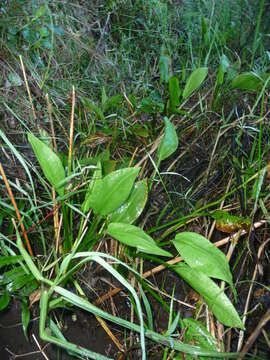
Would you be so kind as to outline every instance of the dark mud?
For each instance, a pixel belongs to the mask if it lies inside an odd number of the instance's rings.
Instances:
[[[14,301],[7,309],[1,313],[0,328],[0,360],[12,360],[16,358],[35,360],[44,359],[43,355],[40,351],[34,339],[33,335],[35,336],[39,344],[49,359],[70,360],[76,357],[68,355],[66,351],[59,348],[51,344],[46,344],[40,340],[38,326],[39,322],[38,309],[36,305],[32,311],[31,322],[28,329],[29,340],[27,341],[24,335],[21,322],[21,306],[18,301]],[[60,318],[62,323],[64,336],[70,341],[78,345],[107,356],[113,358],[117,355],[117,350],[112,342],[97,321],[93,315],[79,310],[73,311],[65,311]]]

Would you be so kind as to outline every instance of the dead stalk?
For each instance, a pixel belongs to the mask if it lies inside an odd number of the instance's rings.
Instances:
[[[26,75],[24,64],[22,58],[21,54],[19,57],[22,70],[25,84],[28,95],[29,100],[31,107],[34,120],[35,125],[36,129],[38,127],[37,118],[35,110],[33,103],[31,94]]]
[[[0,160],[0,172],[3,178],[5,185],[13,206],[18,220],[25,240],[28,251],[31,256],[33,256],[33,252],[28,238],[27,233],[25,229],[24,225],[21,219],[21,216],[16,203],[14,196],[10,187],[1,162]]]
[[[74,131],[74,120],[75,102],[75,88],[76,87],[72,86],[72,105],[70,123],[70,129],[69,146],[68,163],[68,173],[70,176],[72,157],[73,137]]]

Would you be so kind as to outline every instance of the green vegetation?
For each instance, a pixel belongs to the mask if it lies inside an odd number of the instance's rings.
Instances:
[[[74,358],[121,359],[240,358],[266,359],[270,335],[267,329],[253,338],[254,323],[250,325],[249,318],[259,308],[258,325],[268,321],[267,303],[254,295],[261,288],[269,302],[269,284],[257,269],[269,259],[268,233],[265,225],[269,223],[269,120],[270,59],[269,46],[269,4],[264,1],[188,1],[152,0],[62,1],[2,1],[0,12],[2,18],[0,47],[1,77],[0,143],[1,147],[0,178],[0,311],[6,312],[16,300],[20,302],[23,333],[29,341],[31,310],[36,301],[40,304],[39,335],[41,340],[54,344]],[[109,353],[100,347],[101,354],[69,341],[59,323],[68,311],[76,314],[78,308],[94,315],[116,348]],[[125,292],[129,306],[123,310],[117,297],[120,292]],[[94,279],[101,268],[110,276],[110,280]],[[107,298],[115,307],[103,306]],[[118,326],[118,336],[114,335],[114,324]],[[222,233],[231,234],[220,241]],[[184,316],[188,308],[192,315]]]

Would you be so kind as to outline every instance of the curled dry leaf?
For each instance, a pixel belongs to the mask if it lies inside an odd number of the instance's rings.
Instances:
[[[29,309],[31,308],[33,304],[39,301],[41,296],[41,288],[38,289],[32,292],[29,296]]]

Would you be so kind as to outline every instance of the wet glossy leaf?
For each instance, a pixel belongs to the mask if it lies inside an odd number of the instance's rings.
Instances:
[[[110,222],[119,222],[124,223],[131,224],[139,217],[143,210],[145,206],[147,199],[148,195],[147,180],[145,179],[140,181],[135,184],[132,192],[126,202],[119,208],[111,214],[109,218]]]
[[[183,324],[186,328],[184,340],[189,343],[196,343],[196,345],[199,345],[207,350],[218,351],[218,344],[217,342],[207,330],[205,326],[198,321],[194,319],[188,318],[186,318],[182,320]]]
[[[180,106],[180,92],[179,81],[177,77],[175,76],[174,76],[169,79],[169,86],[170,104],[170,108],[172,111],[176,109],[176,108]]]
[[[60,196],[64,195],[64,186],[59,184],[64,181],[65,177],[65,173],[64,168],[60,159],[49,146],[45,144],[32,134],[32,133],[28,133],[28,140],[30,143],[36,156],[39,163],[44,174],[47,179],[56,190]]]
[[[187,265],[183,264],[178,264],[180,265],[174,266],[174,270],[193,288],[203,297],[205,301],[208,305],[210,309],[218,320],[225,325],[231,327],[237,327],[244,330],[243,324],[233,305],[223,291],[206,275],[200,271],[192,268]]]
[[[231,285],[233,284],[232,280],[232,276],[230,270],[228,262],[225,255],[215,246],[207,239],[201,235],[193,232],[184,232],[177,234],[173,243],[177,250],[183,258],[186,263],[195,270],[199,270],[210,277],[213,277],[227,282]]]
[[[259,76],[252,72],[247,72],[239,75],[234,78],[232,82],[232,88],[247,91],[251,91],[256,92],[261,90],[263,85],[263,81]]]
[[[206,67],[202,67],[193,71],[189,78],[188,79],[183,92],[183,96],[182,94],[184,100],[188,98],[194,91],[198,89],[205,79],[208,73],[208,68]]]
[[[178,147],[178,137],[173,124],[169,121],[167,117],[164,118],[165,122],[165,132],[162,140],[158,149],[158,163],[159,163],[163,160],[164,160],[174,153]]]
[[[82,205],[82,210],[84,213],[89,211],[91,207],[91,194],[93,189],[96,182],[102,181],[102,169],[100,161],[99,161],[97,165],[97,168],[94,173],[87,190],[86,194],[85,199]]]
[[[138,251],[144,252],[150,254],[165,256],[171,257],[172,255],[168,252],[158,247],[153,239],[140,228],[133,225],[126,224],[120,223],[110,223],[107,230],[108,234],[122,243],[131,247],[134,247],[138,249]]]
[[[137,175],[141,169],[139,167],[133,168],[127,168],[118,170],[111,173],[107,175],[101,180],[95,182],[91,192],[87,198],[87,203],[89,208],[93,208],[94,212],[101,215],[105,216],[112,212],[121,206],[127,199],[130,193]]]
[[[25,298],[23,298],[22,303],[22,315],[21,313],[22,319],[22,325],[24,334],[26,338],[27,339],[28,339],[27,330],[29,324],[30,318],[30,311],[27,305],[27,299]]]
[[[10,295],[8,291],[4,290],[3,294],[0,297],[0,311],[5,309],[8,305],[10,301]]]

